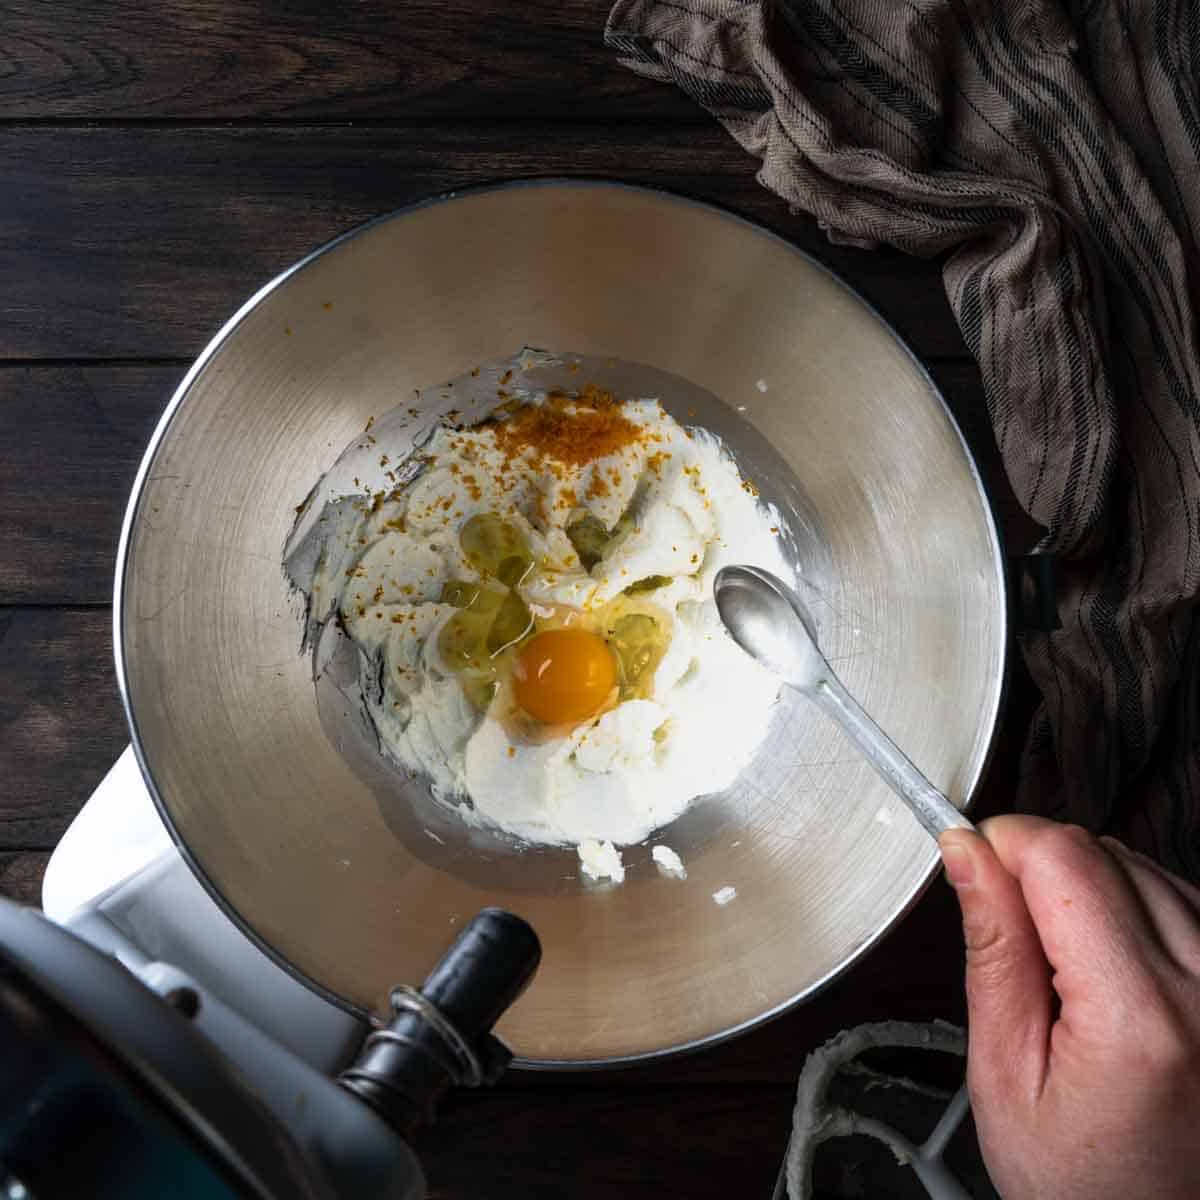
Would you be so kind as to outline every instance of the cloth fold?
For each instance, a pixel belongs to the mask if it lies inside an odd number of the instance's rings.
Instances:
[[[1116,834],[1185,876],[1200,877],[1200,634],[1192,613],[1200,581],[1200,367],[1193,293],[1200,268],[1200,9],[1193,0],[805,0],[617,0],[605,38],[629,68],[680,87],[714,115],[759,163],[758,180],[798,209],[813,214],[833,239],[868,247],[886,243],[917,256],[944,255],[945,289],[967,346],[979,364],[996,439],[1014,495],[1044,533],[1036,550],[1057,556],[1061,629],[1022,634],[1021,649],[1042,697],[1023,757],[1018,806]]]

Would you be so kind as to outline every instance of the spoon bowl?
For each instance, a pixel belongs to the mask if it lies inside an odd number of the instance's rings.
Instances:
[[[830,668],[819,648],[815,622],[799,595],[771,573],[756,567],[739,565],[724,568],[717,575],[714,586],[716,605],[726,629],[741,648],[799,692],[810,693],[830,672]]]
[[[761,568],[736,564],[718,571],[714,584],[714,597],[721,619],[734,642],[788,685],[816,703],[842,730],[880,776],[906,804],[920,823],[935,839],[947,829],[975,827],[911,761],[848,692],[819,649],[815,623],[801,597],[781,579]]]

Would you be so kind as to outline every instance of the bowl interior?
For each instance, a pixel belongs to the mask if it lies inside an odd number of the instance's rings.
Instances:
[[[685,856],[687,880],[661,878],[640,846],[621,888],[586,887],[572,854],[495,847],[442,819],[431,839],[418,791],[407,795],[315,694],[309,658],[300,652],[300,614],[279,562],[299,502],[355,435],[419,390],[528,345],[579,352],[597,381],[639,391],[653,377],[672,405],[721,433],[781,508],[827,651],[855,695],[952,800],[967,799],[985,764],[1000,701],[1005,643],[1003,575],[992,520],[962,440],[926,375],[875,314],[822,267],[767,233],[716,210],[659,193],[597,183],[545,183],[476,191],[401,213],[338,241],[263,292],[220,334],[185,382],[142,469],[119,573],[119,668],[142,761],[164,814],[202,877],[255,939],[321,990],[359,1009],[382,1009],[395,982],[418,982],[477,908],[496,903],[530,919],[545,944],[542,970],[499,1029],[520,1058],[545,1063],[607,1062],[678,1048],[726,1035],[811,993],[863,952],[909,905],[935,865],[934,845],[817,712],[785,698],[760,757],[728,793],[705,799],[661,836]],[[730,885],[737,898],[718,906],[712,893]]]

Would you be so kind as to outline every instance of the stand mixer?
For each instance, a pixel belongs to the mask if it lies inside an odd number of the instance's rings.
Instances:
[[[43,916],[0,900],[0,1195],[12,1200],[104,1193],[122,1197],[158,1196],[418,1200],[425,1196],[424,1177],[407,1140],[432,1118],[437,1101],[450,1086],[494,1084],[512,1057],[490,1028],[530,981],[542,953],[536,935],[523,920],[497,909],[484,909],[466,926],[420,989],[399,985],[392,995],[392,1020],[370,1025],[320,998],[270,961],[221,913],[176,850],[150,800],[131,749],[126,750],[65,835],[46,870]]]

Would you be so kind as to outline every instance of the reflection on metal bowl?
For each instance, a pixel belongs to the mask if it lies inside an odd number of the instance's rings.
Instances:
[[[590,182],[559,181],[480,189],[405,211],[357,230],[306,260],[255,297],[216,338],[182,384],[150,448],[132,498],[118,571],[117,662],[140,757],[161,810],[201,877],[241,925],[277,958],[332,998],[359,1009],[382,1008],[395,981],[422,978],[467,918],[488,903],[512,909],[535,925],[545,949],[540,975],[499,1029],[520,1057],[533,1065],[606,1064],[703,1044],[745,1028],[809,996],[853,962],[905,912],[936,867],[934,845],[832,728],[785,695],[765,746],[731,790],[698,800],[677,822],[626,854],[628,877],[620,888],[588,886],[570,850],[523,847],[463,823],[384,763],[335,687],[318,696],[279,552],[305,493],[363,426],[422,389],[529,344],[585,354],[588,379],[624,394],[661,395],[669,409],[719,434],[779,511],[827,652],[850,687],[897,742],[950,798],[965,803],[984,769],[1000,705],[1006,637],[1003,572],[993,523],[969,454],[927,375],[875,314],[827,271],[777,238],[721,211],[657,192]],[[661,875],[649,858],[655,841],[668,842],[686,861],[687,880]]]

